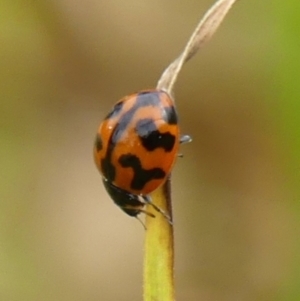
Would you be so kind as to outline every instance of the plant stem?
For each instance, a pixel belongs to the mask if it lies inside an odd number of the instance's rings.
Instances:
[[[146,217],[146,235],[145,246],[144,269],[144,301],[174,301],[174,268],[173,227],[163,215],[159,213],[149,204],[147,210],[155,215],[155,219],[149,216]],[[154,192],[151,196],[157,206],[164,210],[172,219],[172,211],[170,199],[170,179],[168,179],[166,183],[160,188]]]

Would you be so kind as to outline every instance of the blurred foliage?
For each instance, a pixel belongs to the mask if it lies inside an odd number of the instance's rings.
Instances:
[[[277,30],[277,46],[279,50],[277,70],[274,83],[276,87],[275,91],[279,100],[280,118],[279,128],[283,145],[282,150],[285,157],[287,176],[285,183],[289,192],[289,197],[287,200],[291,214],[291,218],[294,222],[294,231],[295,237],[293,242],[292,269],[284,285],[285,289],[281,300],[299,300],[300,296],[300,225],[300,201],[299,203],[300,192],[299,186],[300,172],[300,101],[299,77],[300,73],[300,61],[299,57],[300,49],[300,44],[297,37],[300,35],[300,17],[299,19],[300,3],[297,1],[291,1],[286,5],[282,5],[281,1],[277,1],[276,12],[278,22],[275,27]]]
[[[211,1],[178,0],[148,1],[103,1],[51,0],[46,1],[2,0],[0,7],[0,115],[0,156],[2,177],[0,187],[0,300],[10,301],[57,300],[140,300],[142,295],[142,268],[143,230],[139,223],[118,211],[103,190],[99,175],[92,161],[92,145],[97,126],[113,103],[126,94],[154,86],[161,72],[180,51],[199,18],[210,5]],[[215,37],[183,71],[177,83],[176,98],[183,133],[190,133],[195,141],[181,149],[186,157],[178,162],[173,175],[176,251],[176,300],[223,300],[292,301],[300,299],[299,184],[300,169],[299,66],[300,3],[296,1],[257,1],[238,1]]]

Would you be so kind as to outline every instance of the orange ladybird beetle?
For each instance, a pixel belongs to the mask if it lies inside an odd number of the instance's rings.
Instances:
[[[152,203],[149,194],[154,191],[166,181],[171,171],[178,154],[179,144],[191,141],[190,137],[186,135],[180,137],[177,114],[174,103],[169,94],[162,90],[148,90],[127,96],[116,103],[99,127],[96,138],[94,149],[94,160],[103,178],[103,184],[113,201],[128,215],[135,217],[142,212],[149,215],[154,216],[143,209],[146,204],[150,204],[169,219],[163,211]]]

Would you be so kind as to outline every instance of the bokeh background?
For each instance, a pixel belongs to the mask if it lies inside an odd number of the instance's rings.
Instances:
[[[213,0],[126,0],[103,1],[99,0],[51,0],[45,1],[1,0],[0,7],[0,209],[0,301],[51,301],[142,300],[142,271],[144,230],[138,222],[122,213],[109,198],[102,187],[100,176],[93,163],[92,148],[97,127],[114,102],[125,95],[142,89],[154,87],[162,71],[180,52],[200,17],[211,4]],[[238,1],[215,36],[183,70],[176,85],[176,100],[183,132],[193,136],[193,143],[181,147],[185,157],[177,162],[172,176],[176,239],[176,300],[237,301],[300,300],[300,208],[299,204],[300,148],[300,4],[299,0]]]

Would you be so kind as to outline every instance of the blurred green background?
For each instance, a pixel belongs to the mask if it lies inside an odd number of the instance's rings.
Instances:
[[[81,301],[112,300],[129,301],[142,299],[142,267],[144,230],[137,221],[126,216],[112,202],[103,189],[100,176],[93,163],[92,152],[94,138],[98,125],[113,103],[124,95],[143,89],[154,87],[162,71],[180,52],[200,17],[213,1],[178,0],[112,1],[90,0],[50,0],[46,1],[2,0],[0,4],[0,173],[0,301]],[[238,1],[215,36],[183,70],[176,85],[176,100],[183,132],[193,136],[193,143],[181,147],[185,157],[177,162],[173,175],[173,196],[176,238],[176,300],[237,301],[300,300],[300,208],[299,204],[300,148],[300,117],[300,1]]]

